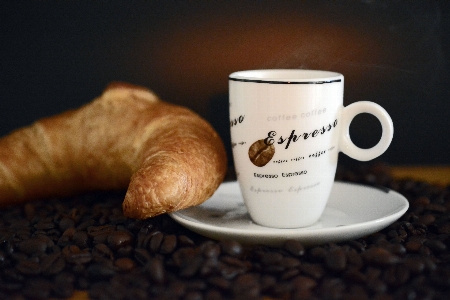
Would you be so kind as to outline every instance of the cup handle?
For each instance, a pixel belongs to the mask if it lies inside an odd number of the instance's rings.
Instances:
[[[352,158],[361,161],[366,161],[374,159],[384,153],[392,141],[394,129],[392,120],[386,110],[376,103],[368,101],[360,101],[351,104],[344,108],[342,114],[342,133],[340,137],[340,151]],[[382,128],[382,135],[380,140],[374,147],[367,149],[363,149],[356,146],[351,140],[349,130],[350,124],[354,117],[361,113],[368,113],[373,115],[380,121]]]

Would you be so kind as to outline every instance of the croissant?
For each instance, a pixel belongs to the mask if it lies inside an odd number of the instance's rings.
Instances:
[[[210,124],[189,109],[164,102],[148,89],[124,83],[112,83],[105,90],[102,95],[91,102],[75,110],[70,110],[55,116],[39,120],[30,126],[19,129],[0,139],[0,205],[25,202],[34,199],[71,195],[94,190],[116,190],[128,188],[122,206],[125,216],[142,219],[200,204],[210,197],[218,187],[224,178],[227,166],[225,150],[222,141]]]

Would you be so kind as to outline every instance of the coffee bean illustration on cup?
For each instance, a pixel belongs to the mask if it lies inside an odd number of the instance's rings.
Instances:
[[[253,143],[250,147],[248,151],[248,155],[250,159],[250,160],[254,165],[258,167],[262,167],[266,165],[271,160],[275,153],[275,148],[273,144],[270,144],[266,143],[264,139],[262,139]]]
[[[283,228],[294,228],[310,226],[319,220],[329,198],[334,181],[339,151],[359,161],[371,160],[384,153],[390,144],[393,136],[393,123],[388,113],[378,104],[367,101],[356,102],[344,107],[343,102],[344,76],[336,72],[312,70],[289,69],[279,70],[255,70],[234,72],[229,77],[230,126],[234,164],[245,205],[253,222],[266,227]],[[379,143],[369,149],[361,149],[350,140],[349,127],[353,118],[360,113],[368,113],[374,115],[381,122],[382,133]]]

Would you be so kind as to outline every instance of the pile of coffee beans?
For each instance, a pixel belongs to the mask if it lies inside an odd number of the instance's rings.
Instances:
[[[340,169],[337,174],[338,180],[388,187],[406,196],[411,207],[401,219],[379,232],[366,237],[337,244],[333,243],[307,248],[297,241],[287,240],[281,249],[257,245],[245,246],[233,240],[214,241],[192,233],[165,215],[142,221],[124,217],[121,208],[123,193],[96,193],[65,199],[53,199],[0,209],[0,299],[54,299],[69,298],[80,291],[92,299],[347,299],[450,299],[450,187],[441,187],[411,180],[393,180],[389,174],[389,168],[383,164],[363,168]]]

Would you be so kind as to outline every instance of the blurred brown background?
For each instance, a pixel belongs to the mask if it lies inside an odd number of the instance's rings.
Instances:
[[[345,106],[354,101],[367,100],[379,103],[390,113],[394,121],[395,131],[393,144],[379,160],[394,164],[450,164],[450,121],[450,69],[449,65],[450,11],[449,1],[399,1],[395,0],[335,1],[314,0],[310,1],[40,1],[3,1],[0,5],[0,134],[4,135],[15,128],[26,125],[39,118],[77,107],[99,95],[110,81],[122,80],[149,87],[167,101],[190,107],[210,121],[220,133],[228,147],[228,74],[236,70],[267,68],[295,68],[333,70],[345,75]],[[358,116],[352,124],[351,131],[353,139],[361,148],[375,145],[380,133],[379,123],[369,116]],[[342,155],[341,163],[355,163]]]

